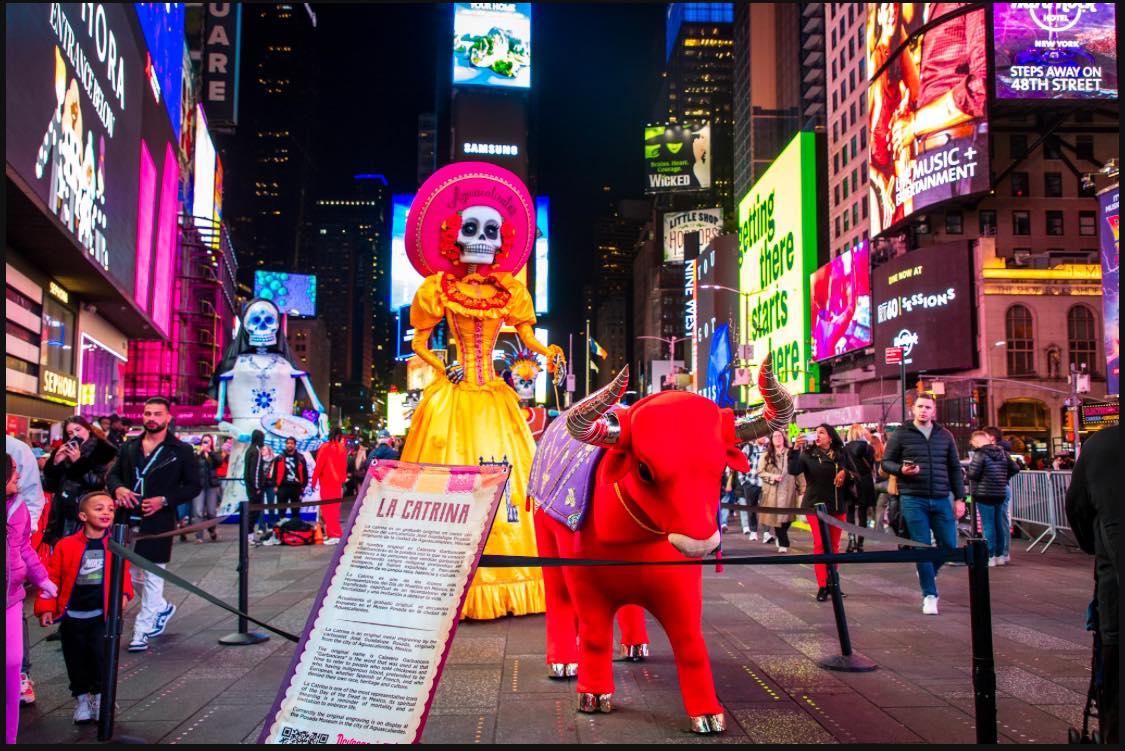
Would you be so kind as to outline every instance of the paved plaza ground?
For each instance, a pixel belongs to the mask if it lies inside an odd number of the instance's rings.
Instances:
[[[843,567],[842,580],[854,648],[879,663],[878,671],[864,674],[831,673],[816,667],[818,657],[839,652],[830,603],[816,603],[811,566],[728,566],[723,574],[704,568],[704,628],[719,696],[728,711],[728,732],[704,739],[688,733],[669,644],[658,626],[651,625],[652,655],[645,663],[615,663],[615,713],[591,716],[575,713],[574,683],[548,681],[544,666],[543,616],[461,623],[422,741],[434,743],[784,743],[973,743],[973,695],[971,683],[967,568],[951,566],[940,573],[941,616],[922,616],[914,565],[872,564]],[[278,637],[251,647],[221,647],[215,640],[235,629],[235,618],[169,584],[165,593],[180,607],[167,630],[144,655],[122,652],[117,733],[159,743],[238,743],[255,741],[293,653],[294,645]],[[1079,725],[1089,678],[1090,634],[1084,631],[1085,611],[1092,587],[1092,558],[1055,545],[1045,554],[1025,552],[1026,542],[1013,541],[1011,566],[990,569],[1001,742],[1066,743],[1067,727]],[[287,631],[301,631],[333,547],[261,547],[251,551],[251,613]],[[38,703],[21,711],[20,743],[94,742],[96,728],[74,726],[60,646],[42,639],[47,630],[32,626],[32,654]],[[219,543],[176,544],[170,569],[230,603],[237,602],[235,528],[226,526]],[[771,553],[774,547],[745,541],[732,532],[725,535],[725,555]],[[809,533],[794,530],[794,551],[809,551]],[[128,637],[135,610],[131,608],[125,630]]]

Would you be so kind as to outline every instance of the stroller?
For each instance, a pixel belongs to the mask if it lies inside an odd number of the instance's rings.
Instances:
[[[1093,643],[1091,669],[1091,678],[1083,713],[1083,722],[1081,731],[1073,727],[1068,730],[1068,744],[1101,744],[1101,736],[1096,724],[1100,717],[1097,697],[1101,689],[1103,678],[1102,646],[1098,623],[1097,587],[1095,583],[1094,597],[1087,609],[1087,619],[1086,630],[1093,632]]]

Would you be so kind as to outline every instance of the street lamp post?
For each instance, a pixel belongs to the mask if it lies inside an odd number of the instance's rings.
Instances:
[[[647,339],[660,341],[668,344],[669,348],[669,374],[671,374],[674,360],[674,350],[675,344],[681,341],[688,341],[692,337],[682,337],[668,338],[653,336],[644,335],[640,336],[636,336],[635,339]]]

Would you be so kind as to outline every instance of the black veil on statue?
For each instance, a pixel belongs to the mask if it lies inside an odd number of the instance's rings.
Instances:
[[[238,357],[242,355],[256,353],[261,350],[267,353],[279,354],[287,360],[294,370],[304,372],[304,369],[295,362],[284,333],[279,329],[276,344],[265,347],[257,347],[250,344],[246,326],[240,323],[238,334],[232,339],[212,376],[208,394],[217,400],[219,391],[219,376],[232,370]],[[257,302],[265,302],[277,307],[272,301],[261,298],[255,298],[243,305],[239,317],[240,321],[249,307]],[[295,398],[309,397],[299,379],[296,386]],[[281,313],[278,309],[278,319],[281,320]]]

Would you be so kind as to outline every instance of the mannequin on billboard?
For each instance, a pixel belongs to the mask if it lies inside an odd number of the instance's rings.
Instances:
[[[272,301],[256,298],[247,305],[241,317],[239,330],[229,346],[212,379],[212,395],[217,399],[216,420],[220,429],[232,435],[234,439],[223,490],[221,514],[234,513],[239,502],[247,498],[242,480],[246,450],[254,430],[263,430],[266,442],[277,451],[283,450],[286,438],[293,437],[311,467],[313,462],[310,454],[327,436],[327,415],[306,373],[294,365],[285,337],[281,334],[281,317],[277,307]],[[298,385],[304,388],[319,416],[317,424],[293,414]],[[223,419],[229,403],[231,420]]]
[[[515,392],[493,369],[492,356],[502,325],[512,325],[524,346],[546,359],[549,372],[559,381],[565,374],[565,360],[559,346],[544,347],[533,335],[535,316],[531,294],[515,276],[526,263],[535,239],[535,207],[525,186],[514,174],[500,167],[477,162],[459,162],[441,168],[422,185],[410,211],[406,236],[407,256],[424,279],[411,304],[410,322],[415,331],[412,350],[438,373],[438,378],[426,388],[414,414],[402,457],[403,461],[452,465],[510,464],[507,513],[498,513],[484,550],[489,554],[536,555],[535,532],[525,493],[535,445]],[[462,612],[463,617],[487,619],[545,611],[542,574],[539,568],[484,568],[477,570]],[[428,347],[431,332],[443,319],[447,321],[456,358],[448,366]]]

